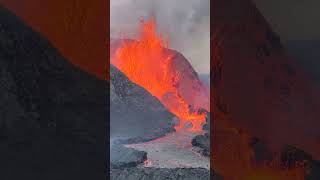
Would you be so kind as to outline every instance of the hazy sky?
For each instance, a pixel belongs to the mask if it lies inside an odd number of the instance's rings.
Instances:
[[[283,39],[288,40],[309,40],[320,39],[320,0],[253,0],[256,4],[259,9],[269,22],[272,26],[274,30],[278,32]]]
[[[133,37],[138,31],[139,23],[139,19],[149,17],[153,13],[156,17],[158,26],[161,32],[166,33],[170,39],[170,48],[177,50],[183,54],[191,63],[197,72],[202,73],[209,73],[210,59],[210,0],[111,0],[110,4],[111,6],[111,37],[114,38],[119,37],[119,33],[129,33],[129,36]]]

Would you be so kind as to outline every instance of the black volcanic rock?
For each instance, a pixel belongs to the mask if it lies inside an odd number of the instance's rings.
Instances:
[[[197,147],[201,148],[201,153],[205,156],[210,156],[210,135],[207,133],[203,134],[205,135],[198,135],[192,139],[192,145]]]
[[[106,179],[106,154],[108,110],[108,101],[109,91],[107,82],[99,80],[71,65],[45,38],[28,27],[18,18],[5,9],[0,7],[0,130],[0,159],[1,179],[45,179],[49,180],[58,179],[64,180],[77,179]]]
[[[211,117],[210,112],[207,112],[206,119],[206,120],[205,124],[204,124],[202,129],[206,131],[208,131],[209,135],[210,133],[210,127]]]
[[[210,123],[210,114],[211,113],[207,112],[206,121],[206,123],[204,124],[202,129],[207,133],[199,135],[198,135],[193,138],[191,144],[196,147],[200,148],[200,152],[205,156],[210,156]]]
[[[147,161],[147,153],[143,151],[139,151],[131,148],[127,148],[125,147],[121,144],[113,144],[110,150],[110,164],[111,168],[118,168],[134,167],[140,164],[142,164],[146,159]]]
[[[111,176],[109,177],[113,180],[166,180],[170,179],[175,180],[209,180],[210,178],[210,173],[207,169],[197,168],[178,168],[174,169],[158,168],[125,168],[123,169],[111,169],[110,172]]]
[[[110,100],[111,128],[111,140],[123,143],[133,143],[151,140],[166,134],[166,133],[174,131],[173,122],[174,115],[165,108],[158,99],[150,94],[143,88],[133,83],[121,72],[118,69],[111,65],[110,70]]]

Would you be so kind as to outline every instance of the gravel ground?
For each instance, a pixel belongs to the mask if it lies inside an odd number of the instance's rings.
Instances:
[[[201,168],[179,168],[175,169],[161,168],[126,168],[122,169],[111,169],[110,171],[111,177],[110,175],[111,180],[209,180],[210,178],[210,173],[208,170]]]
[[[199,153],[199,149],[192,146],[191,142],[193,138],[200,133],[194,133],[183,131],[179,131],[177,132],[171,133],[161,138],[148,142],[135,144],[125,145],[126,147],[135,149],[139,151],[143,151],[147,152],[148,163],[144,165],[150,167],[165,168],[201,168],[210,169],[210,158],[204,156]]]

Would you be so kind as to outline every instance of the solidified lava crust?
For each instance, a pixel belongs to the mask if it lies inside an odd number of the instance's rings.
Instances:
[[[110,169],[111,179],[116,180],[166,180],[170,179],[175,180],[209,180],[210,178],[210,173],[208,170],[200,168],[178,168],[174,169],[158,168],[140,168],[134,167],[136,168]]]

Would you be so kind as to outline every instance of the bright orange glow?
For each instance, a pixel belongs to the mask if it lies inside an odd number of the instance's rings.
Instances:
[[[180,125],[175,128],[178,130],[183,128],[185,123],[188,121],[192,122],[192,126],[191,131],[201,131],[202,125],[205,120],[205,113],[198,113],[199,108],[187,101],[180,92],[178,87],[180,84],[184,74],[173,67],[173,61],[175,54],[167,49],[168,48],[168,44],[161,35],[157,35],[155,20],[152,19],[148,21],[142,22],[141,33],[137,41],[128,41],[123,43],[121,47],[117,51],[115,56],[110,62],[125,74],[130,80],[146,89],[151,94],[159,99],[167,109],[177,116],[180,120]],[[190,89],[188,97],[193,96]],[[186,93],[189,90],[185,90]]]
[[[250,169],[252,170],[242,179],[245,180],[304,180],[305,178],[305,170],[302,165],[296,165],[296,167],[291,168],[287,168],[283,166],[279,165],[282,164],[277,160],[273,160],[271,163],[262,167]]]
[[[304,180],[306,173],[308,169],[302,164],[297,164],[293,167],[289,167],[281,160],[279,152],[273,152],[272,160],[265,160],[259,164],[255,163],[255,153],[250,145],[250,136],[243,131],[239,131],[235,128],[226,124],[221,124],[215,123],[220,127],[216,127],[214,137],[213,146],[217,146],[212,149],[213,157],[213,166],[215,170],[227,180]]]

